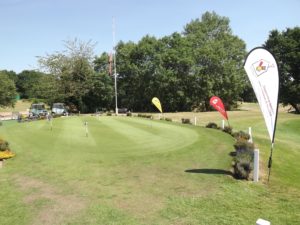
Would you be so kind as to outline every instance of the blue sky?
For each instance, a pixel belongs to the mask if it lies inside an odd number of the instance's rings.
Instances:
[[[97,42],[95,49],[95,54],[99,54],[104,51],[111,52],[112,44],[112,19],[114,15],[116,22],[116,41],[138,41],[147,34],[152,35],[158,38],[177,32],[183,31],[183,27],[193,19],[199,18],[205,11],[214,11],[221,16],[229,17],[233,33],[245,41],[249,50],[264,43],[272,29],[282,30],[300,25],[300,0],[255,0],[249,1],[235,0],[129,0],[0,0],[0,69],[13,70],[18,73],[26,69],[38,69],[36,56],[43,56],[47,53],[51,54],[64,49],[63,40],[78,38],[83,41],[90,41]]]

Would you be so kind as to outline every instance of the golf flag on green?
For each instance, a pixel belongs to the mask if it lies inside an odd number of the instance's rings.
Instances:
[[[276,61],[272,54],[268,51],[262,47],[258,47],[251,50],[246,58],[244,68],[248,76],[253,88],[261,110],[264,118],[271,142],[271,152],[268,165],[269,171],[269,177],[272,163],[272,157],[274,142],[276,126],[278,110],[278,104],[279,82],[279,73]]]
[[[162,109],[160,101],[157,97],[153,97],[152,100],[152,102],[161,113],[162,113]]]

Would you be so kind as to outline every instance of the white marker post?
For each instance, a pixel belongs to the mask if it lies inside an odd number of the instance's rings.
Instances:
[[[268,221],[260,218],[256,221],[256,225],[270,225],[272,224]]]
[[[252,129],[250,126],[248,129],[248,133],[250,137],[248,141],[248,142],[253,143],[252,134]]]
[[[254,167],[253,176],[253,180],[254,182],[258,182],[259,180],[259,149],[255,149],[254,152]]]
[[[222,130],[224,130],[225,126],[225,120],[222,120]]]
[[[194,124],[196,127],[197,123],[197,117],[195,115],[194,120]]]

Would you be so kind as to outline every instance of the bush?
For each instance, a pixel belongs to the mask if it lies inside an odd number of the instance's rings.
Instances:
[[[250,174],[253,169],[254,151],[254,145],[253,143],[249,143],[248,141],[243,139],[239,139],[234,146],[234,147],[236,151],[236,155],[234,159],[234,174],[236,178],[241,179],[248,179]]]
[[[183,118],[181,119],[183,124],[191,124],[191,122],[189,118]]]
[[[172,119],[170,118],[165,118],[165,121],[172,122]]]
[[[131,112],[127,112],[126,115],[127,116],[131,117],[132,115],[132,113]]]
[[[112,113],[111,112],[107,112],[106,116],[107,115],[108,116],[112,116]]]
[[[231,135],[232,135],[232,127],[230,126],[225,126],[223,130],[222,131]]]
[[[10,150],[9,149],[9,143],[6,141],[0,138],[0,151]]]
[[[138,114],[138,118],[139,117],[145,118],[152,119],[152,115],[142,114]]]
[[[9,150],[4,150],[6,151],[0,151],[0,160],[7,159],[11,158],[15,156],[16,155]]]
[[[209,122],[206,126],[206,128],[209,128],[218,129],[218,128],[217,124],[213,122]]]
[[[238,139],[234,145],[234,147],[237,153],[239,152],[246,151],[252,151],[253,153],[254,149],[254,144],[249,142],[246,140],[242,139]]]
[[[237,140],[241,139],[245,140],[249,140],[250,139],[250,135],[247,133],[243,131],[238,131],[240,132],[236,132],[231,135]]]

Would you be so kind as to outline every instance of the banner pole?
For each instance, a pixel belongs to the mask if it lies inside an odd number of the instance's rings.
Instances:
[[[271,172],[272,161],[272,157],[273,151],[274,143],[272,143],[271,148],[271,152],[269,157],[268,166],[269,170],[268,177],[268,183],[270,178]]]

